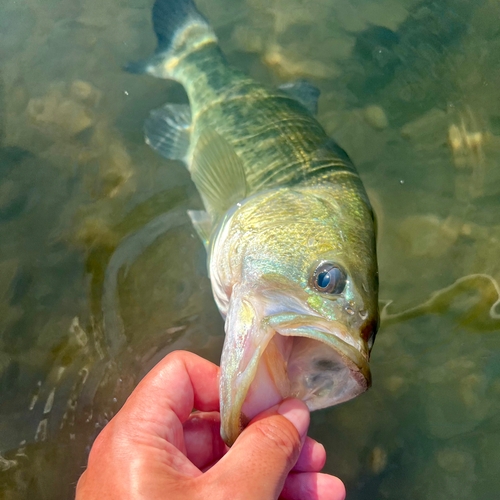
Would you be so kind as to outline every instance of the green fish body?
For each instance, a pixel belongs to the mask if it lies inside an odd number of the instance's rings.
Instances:
[[[215,300],[225,320],[226,337],[221,360],[221,433],[226,442],[231,445],[244,427],[256,414],[288,397],[302,398],[311,410],[331,406],[357,396],[371,385],[369,357],[378,325],[378,284],[373,213],[361,180],[345,152],[328,136],[313,115],[318,93],[311,85],[301,81],[278,89],[268,89],[227,64],[211,28],[190,0],[157,0],[153,9],[153,21],[159,47],[148,61],[131,65],[129,69],[180,82],[186,90],[190,106],[168,104],[152,112],[145,126],[146,142],[166,158],[184,160],[207,210],[189,212],[194,226],[207,247],[209,269]]]

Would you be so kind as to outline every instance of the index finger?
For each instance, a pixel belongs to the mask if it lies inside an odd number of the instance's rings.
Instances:
[[[169,354],[152,369],[139,384],[127,401],[121,411],[123,417],[130,419],[142,425],[146,423],[150,424],[147,430],[151,430],[150,426],[156,427],[158,434],[168,439],[168,436],[164,436],[162,430],[168,428],[171,423],[172,412],[182,424],[187,420],[193,409],[204,411],[219,411],[219,394],[218,390],[219,370],[218,366],[192,353],[184,351],[175,351]]]

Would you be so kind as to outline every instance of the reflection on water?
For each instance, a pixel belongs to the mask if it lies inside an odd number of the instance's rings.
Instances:
[[[500,5],[494,0],[467,2],[459,0],[198,0],[198,4],[214,24],[229,60],[261,81],[276,85],[295,78],[308,78],[320,87],[319,119],[354,159],[377,210],[382,303],[386,305],[372,360],[374,387],[359,399],[313,414],[312,434],[325,442],[329,456],[326,469],[344,478],[351,498],[495,499],[500,485],[494,464],[500,463],[500,327],[498,297],[500,274],[500,170],[497,165],[500,151]],[[211,297],[203,249],[185,215],[187,208],[200,208],[200,201],[182,165],[159,158],[143,143],[142,124],[149,111],[168,101],[184,102],[184,92],[172,83],[124,74],[122,65],[149,53],[154,43],[150,22],[150,0],[4,1],[0,12],[0,499],[70,499],[92,441],[148,369],[172,348],[187,348],[217,362],[222,345],[223,325]]]

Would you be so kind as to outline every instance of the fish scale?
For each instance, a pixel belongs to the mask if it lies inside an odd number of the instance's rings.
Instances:
[[[217,123],[217,130],[234,148],[243,161],[250,196],[264,189],[269,189],[286,184],[291,185],[306,180],[312,184],[318,182],[312,173],[330,168],[337,173],[341,168],[353,172],[335,153],[318,159],[318,150],[329,140],[322,128],[313,117],[309,116],[296,104],[293,110],[287,104],[291,99],[272,94],[264,98],[251,100],[249,104],[251,112],[247,115],[234,111],[232,103],[219,102],[204,111],[203,115],[193,122],[193,129],[195,137],[197,127],[202,129],[211,123]],[[246,123],[244,128],[238,127],[237,123]]]
[[[280,92],[265,88],[248,79],[244,74],[228,66],[217,47],[195,52],[183,60],[178,69],[172,73],[184,86],[188,95],[192,112],[192,146],[196,145],[196,139],[202,130],[215,124],[218,132],[232,145],[243,161],[249,191],[249,195],[284,184],[293,184],[306,181],[310,183],[325,182],[329,178],[326,170],[330,169],[337,173],[342,169],[354,173],[354,168],[332,151],[327,157],[318,159],[318,152],[329,139],[320,124],[296,101]],[[245,127],[238,127],[239,123],[245,123]],[[361,189],[357,184],[354,189]],[[313,174],[321,172],[318,176]]]

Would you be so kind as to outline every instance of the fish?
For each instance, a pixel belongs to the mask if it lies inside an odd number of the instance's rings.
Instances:
[[[151,112],[144,125],[146,143],[163,157],[184,162],[201,197],[205,210],[189,211],[192,224],[207,248],[207,265],[216,304],[225,320],[225,338],[221,357],[220,390],[221,436],[231,446],[252,418],[286,398],[298,397],[313,411],[350,400],[371,386],[370,355],[379,323],[375,216],[358,173],[345,151],[330,138],[315,117],[320,90],[307,81],[288,82],[276,89],[261,84],[226,62],[213,29],[191,0],[156,0],[152,12],[152,21],[158,44],[149,58],[127,64],[126,71],[176,81],[184,87],[190,104],[168,103]]]

